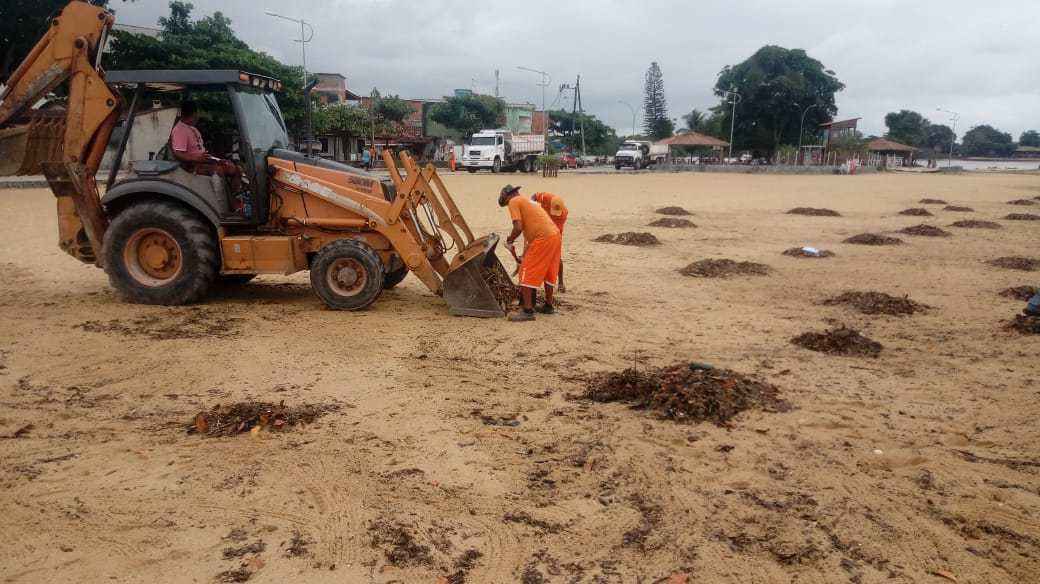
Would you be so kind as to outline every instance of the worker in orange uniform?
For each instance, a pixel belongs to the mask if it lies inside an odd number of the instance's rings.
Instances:
[[[456,156],[453,147],[449,152],[448,159],[450,171],[454,173],[456,170]]]
[[[548,214],[539,204],[520,196],[520,186],[506,185],[501,191],[498,202],[501,207],[508,207],[513,226],[512,230],[506,241],[507,245],[513,249],[516,240],[522,233],[525,239],[526,249],[519,271],[519,278],[522,311],[511,313],[509,317],[511,321],[534,321],[534,301],[535,291],[544,285],[545,295],[545,303],[537,310],[544,314],[554,314],[554,291],[557,285],[561,253],[561,241],[560,232]]]
[[[550,218],[556,226],[561,236],[561,250],[562,248],[562,236],[564,231],[564,227],[568,216],[568,210],[561,196],[546,192],[539,192],[532,195],[531,200],[537,203],[549,214]],[[559,271],[559,283],[558,290],[562,293],[566,292],[564,281],[563,265],[561,256]]]

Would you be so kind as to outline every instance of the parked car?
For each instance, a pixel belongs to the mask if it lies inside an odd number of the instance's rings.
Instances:
[[[572,153],[562,153],[560,156],[560,164],[561,168],[582,168],[585,164],[583,160]]]

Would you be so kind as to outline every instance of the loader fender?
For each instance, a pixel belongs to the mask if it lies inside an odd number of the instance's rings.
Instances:
[[[147,179],[145,180],[131,180],[122,182],[107,192],[101,199],[101,203],[108,209],[122,207],[139,199],[150,199],[163,198],[175,200],[195,210],[216,228],[220,223],[218,211],[201,196],[179,184],[161,180]]]

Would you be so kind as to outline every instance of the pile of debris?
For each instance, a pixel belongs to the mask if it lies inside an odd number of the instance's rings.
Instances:
[[[1006,327],[1022,334],[1036,335],[1040,335],[1040,317],[1021,315],[1017,315]]]
[[[671,420],[696,423],[708,420],[719,426],[728,427],[732,419],[741,412],[752,409],[774,412],[786,411],[791,407],[779,397],[779,389],[771,384],[753,379],[731,370],[714,368],[708,365],[690,362],[680,362],[667,367],[642,370],[631,368],[618,372],[605,373],[592,377],[588,382],[583,397],[599,402],[629,402],[636,408],[653,410]]]
[[[788,214],[815,216],[841,217],[839,212],[829,209],[823,208],[797,207],[785,212]]]
[[[1013,200],[1008,202],[1009,205],[1030,206],[1040,204],[1036,200],[1028,199],[1019,199]]]
[[[849,291],[823,301],[823,305],[847,305],[852,307],[864,314],[873,315],[881,314],[903,316],[926,311],[932,307],[910,300],[908,296],[899,297],[875,291]]]
[[[666,206],[656,210],[656,213],[665,215],[678,216],[688,216],[693,214],[681,207],[675,206]]]
[[[610,243],[622,245],[639,246],[643,247],[648,246],[654,246],[662,244],[657,237],[650,233],[646,232],[639,233],[635,232],[624,232],[616,234],[606,234],[596,238],[594,241],[599,242]]]
[[[682,274],[686,276],[712,278],[725,278],[742,275],[749,275],[764,276],[769,274],[770,270],[769,266],[763,264],[743,261],[739,262],[728,259],[705,259],[690,264],[678,270]]]
[[[898,238],[868,233],[864,233],[844,239],[843,243],[877,246],[888,245],[899,245],[904,242]]]
[[[249,432],[256,432],[264,430],[282,430],[295,425],[311,423],[326,414],[340,409],[338,404],[306,404],[296,407],[287,407],[283,402],[276,404],[265,402],[240,402],[225,406],[217,405],[210,410],[198,413],[188,429],[188,433],[195,433],[210,437],[223,437]]]
[[[999,292],[998,294],[1003,297],[1024,302],[1030,300],[1040,289],[1032,286],[1025,285],[1021,286],[1007,288]]]
[[[924,198],[919,201],[919,204],[928,204],[945,205],[949,204],[944,200],[932,198]]]
[[[990,265],[1001,268],[1025,271],[1036,271],[1040,270],[1040,259],[1036,259],[1016,256],[1005,256],[986,262]]]
[[[506,313],[519,299],[519,291],[510,278],[503,270],[498,269],[497,264],[491,267],[482,269],[481,274],[498,303]]]
[[[781,254],[798,258],[825,258],[832,257],[836,254],[829,250],[814,250],[814,248],[798,247],[793,247],[782,252]]]
[[[951,224],[951,227],[988,229],[1001,229],[1004,227],[998,223],[990,221],[972,220],[960,220]]]
[[[899,215],[914,216],[934,216],[931,212],[926,209],[922,208],[908,208],[898,213]]]
[[[1036,221],[1040,220],[1040,215],[1033,214],[1027,213],[1011,213],[1002,218],[1006,220],[1027,221]]]
[[[678,228],[693,228],[697,227],[691,220],[672,217],[662,217],[648,224],[648,226],[655,227]]]
[[[974,208],[963,206],[950,205],[943,208],[944,211],[959,212],[974,212]]]
[[[807,332],[791,339],[791,343],[810,350],[835,355],[869,357],[877,358],[883,347],[881,343],[875,341],[863,335],[857,330],[842,326],[822,332]]]
[[[949,237],[953,234],[938,227],[924,224],[904,228],[898,232],[909,235],[933,237]]]

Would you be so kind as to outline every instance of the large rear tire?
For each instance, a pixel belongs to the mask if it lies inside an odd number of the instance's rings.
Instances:
[[[103,250],[104,266],[112,285],[130,302],[163,305],[180,305],[197,301],[212,287],[219,270],[219,257],[216,235],[208,224],[194,212],[178,204],[165,201],[144,201],[127,207],[113,219],[104,237]]]
[[[358,310],[366,308],[374,302],[382,292],[384,283],[384,266],[378,254],[368,245],[362,241],[350,239],[341,239],[328,244],[319,251],[311,263],[310,276],[312,287],[321,300],[330,308],[338,310]]]

